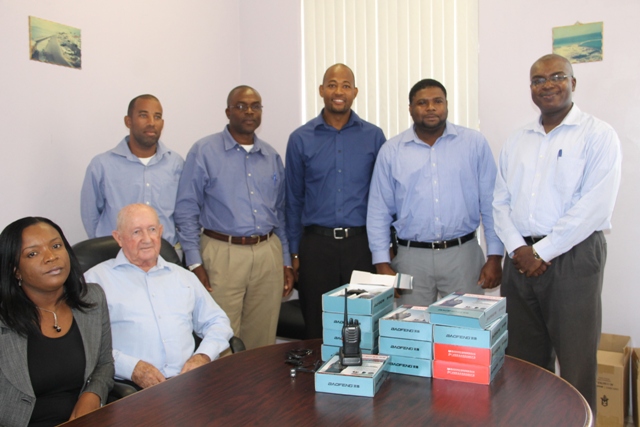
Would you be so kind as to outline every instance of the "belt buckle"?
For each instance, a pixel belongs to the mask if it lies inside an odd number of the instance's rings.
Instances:
[[[346,229],[342,228],[334,228],[333,231],[333,235],[334,239],[339,240],[344,239],[347,235]],[[338,236],[337,233],[339,231],[343,231],[345,233],[341,236]]]
[[[447,247],[446,241],[436,241],[432,242],[432,247],[437,250],[444,249],[448,248]],[[444,247],[440,247],[441,244]]]
[[[250,238],[255,239],[256,239],[256,244],[255,242],[256,246],[259,242],[260,244],[260,235],[254,234],[255,235],[250,235]]]

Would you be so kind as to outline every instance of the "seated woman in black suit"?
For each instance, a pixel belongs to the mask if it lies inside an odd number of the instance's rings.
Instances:
[[[112,354],[110,325],[105,295],[99,285],[85,283],[79,264],[60,228],[47,218],[27,217],[8,225],[0,235],[0,426],[52,426],[83,415],[105,403],[108,393],[113,384],[114,368]]]

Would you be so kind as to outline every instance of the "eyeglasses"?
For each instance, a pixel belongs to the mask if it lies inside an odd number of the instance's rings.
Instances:
[[[531,82],[531,86],[533,87],[537,87],[543,85],[548,81],[549,81],[555,84],[559,83],[573,76],[568,75],[564,74],[557,74],[550,76],[548,79],[544,77],[537,77],[532,79]]]
[[[249,105],[242,103],[241,103],[234,105],[228,107],[230,108],[234,108],[242,112],[246,112],[250,109],[254,111],[260,111],[263,109],[263,105],[259,104],[261,103],[256,103]]]

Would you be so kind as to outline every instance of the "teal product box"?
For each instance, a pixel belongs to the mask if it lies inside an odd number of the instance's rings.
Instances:
[[[433,325],[433,339],[434,343],[438,343],[465,346],[488,348],[492,347],[497,340],[508,330],[508,314],[505,313],[484,329],[472,328],[465,328],[453,326],[437,325]]]
[[[333,346],[322,344],[321,347],[321,358],[324,362],[330,359],[330,358],[338,353],[341,346]],[[372,349],[361,348],[361,352],[364,354],[378,354],[378,347],[377,345]]]
[[[349,292],[360,292],[347,296],[347,312],[349,316],[356,315],[371,315],[379,312],[389,306],[393,307],[394,295],[394,290],[389,287],[376,285],[354,284],[347,284],[322,295],[322,306],[324,312],[340,313],[344,313],[345,300],[344,302],[345,289]]]
[[[323,344],[331,346],[342,346],[342,330],[323,329]],[[372,349],[378,346],[378,341],[379,333],[377,329],[374,333],[361,333],[361,340],[360,347],[366,349]]]
[[[432,342],[424,341],[400,339],[380,336],[379,341],[379,353],[387,355],[393,355],[425,359],[433,359],[433,353]]]
[[[379,319],[386,314],[393,310],[393,305],[387,305],[380,311],[372,315],[356,315],[348,314],[348,319],[358,320],[361,331],[361,333],[372,333],[380,328],[378,328]],[[344,313],[323,312],[323,329],[341,330],[344,322]]]
[[[402,305],[395,310],[381,318],[379,322],[380,336],[425,341],[432,341],[433,337],[432,326],[429,319],[428,307],[420,306]]]
[[[391,354],[387,369],[391,373],[395,373],[423,377],[432,377],[432,360],[423,359],[408,357],[393,355]]]
[[[430,320],[432,324],[437,324],[470,328],[484,328],[488,325],[496,320],[506,312],[506,299],[503,297],[498,297],[486,295],[465,294],[460,292],[455,292],[437,301],[427,309],[430,314]]]
[[[373,397],[380,387],[388,375],[386,367],[389,360],[388,356],[372,355],[363,355],[363,361],[362,366],[351,366],[347,367],[340,365],[338,356],[334,356],[321,367],[315,374],[315,391],[320,392],[369,397]]]

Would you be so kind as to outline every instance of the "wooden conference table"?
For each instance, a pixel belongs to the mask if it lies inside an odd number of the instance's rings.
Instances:
[[[534,365],[509,357],[491,385],[479,385],[452,381],[391,374],[373,398],[318,393],[314,392],[314,377],[312,373],[299,372],[295,378],[290,378],[290,366],[284,363],[288,351],[298,348],[310,348],[315,352],[305,359],[312,362],[319,357],[320,339],[279,344],[234,354],[113,403],[69,423],[64,427],[129,425],[134,426],[245,426],[250,425],[287,426],[421,426],[563,426],[592,426],[593,418],[587,403],[577,391],[562,379]]]

